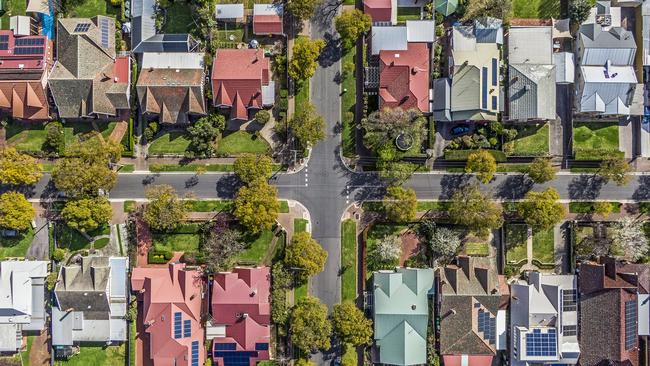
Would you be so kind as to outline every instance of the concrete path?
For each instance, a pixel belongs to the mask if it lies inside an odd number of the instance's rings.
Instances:
[[[526,244],[527,258],[527,262],[521,267],[521,271],[534,270],[538,268],[532,264],[533,254],[533,234],[532,227],[528,226],[527,229],[527,239]]]

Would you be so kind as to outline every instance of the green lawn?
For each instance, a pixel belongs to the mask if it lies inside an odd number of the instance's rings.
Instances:
[[[187,201],[190,207],[190,211],[195,212],[209,212],[230,211],[232,207],[232,200],[191,200]]]
[[[505,163],[501,164],[497,164],[497,172],[510,172],[527,173],[529,168],[529,164],[510,164]]]
[[[5,30],[9,29],[10,25],[10,17],[16,15],[26,15],[27,0],[2,0],[2,7],[6,12],[0,19],[2,29]]]
[[[236,256],[236,261],[257,263],[263,265],[271,265],[271,262],[274,256],[275,248],[271,246],[274,235],[272,231],[268,230],[264,230],[259,235],[250,235],[245,238],[248,246],[243,252]]]
[[[569,202],[569,213],[587,214],[591,214],[596,212],[594,206],[595,202]],[[621,202],[605,202],[610,205],[612,213],[620,213],[621,207]]]
[[[135,170],[135,165],[133,164],[125,164],[119,168],[119,173],[133,173]]]
[[[220,25],[218,30],[215,32],[217,41],[218,40],[221,42],[234,42],[236,43],[241,42],[245,42],[245,28],[240,24],[236,25],[225,23],[224,25]],[[233,40],[231,40],[231,36],[233,36]]]
[[[217,150],[217,154],[220,155],[237,156],[245,153],[260,154],[268,154],[270,151],[270,147],[263,137],[243,131],[236,131],[224,136],[218,143]]]
[[[308,296],[308,283],[305,283],[300,286],[295,288],[294,291],[294,304],[296,304],[302,299]]]
[[[199,246],[200,236],[199,232],[200,228],[200,224],[194,223],[189,224],[183,224],[171,232],[152,232],[152,238],[153,246],[158,250],[165,250],[173,252],[196,252]]]
[[[181,164],[183,165],[175,164],[150,164],[148,169],[152,172],[196,172],[200,168],[204,168],[208,172],[231,172],[234,170],[232,164]],[[280,171],[284,169],[281,164],[273,164],[273,170]]]
[[[354,301],[356,298],[357,267],[356,258],[356,221],[348,219],[342,223],[342,228],[341,263],[342,273],[341,284],[341,295],[342,301]]]
[[[514,18],[523,18],[542,19],[559,18],[560,14],[560,2],[556,0],[514,0],[512,6],[513,6]]]
[[[190,141],[185,134],[185,132],[177,131],[166,133],[155,139],[149,146],[148,151],[150,155],[167,154],[172,154],[183,155],[190,144]]]
[[[66,361],[55,361],[54,366],[85,366],[89,365],[116,366],[123,366],[125,363],[125,344],[119,346],[105,347],[96,347],[84,346],[80,347],[80,353],[72,357]]]
[[[170,6],[166,9],[167,14],[165,22],[161,33],[188,33],[192,30],[194,23],[193,24],[192,11],[187,2],[178,0],[170,4]]]
[[[29,366],[30,364],[29,357],[33,343],[35,336],[27,336],[27,339],[25,351],[21,352],[20,353],[20,357],[22,361],[22,365],[25,366]]]
[[[294,221],[294,232],[298,233],[299,232],[305,232],[307,229],[308,220],[299,218],[295,218]]]
[[[42,151],[46,138],[45,124],[39,123],[11,123],[6,128],[7,140],[10,146],[14,146],[17,150],[25,152],[38,152]],[[94,130],[93,125],[89,122],[67,122],[63,125],[64,129],[64,134],[65,146],[69,147],[83,135]],[[107,138],[115,127],[116,122],[102,122],[96,121],[96,125],[98,126],[98,130],[104,138]]]
[[[0,260],[8,257],[25,257],[25,256],[34,236],[34,232],[32,228],[20,234],[16,237],[12,238],[0,237]]]
[[[397,7],[397,22],[399,23],[404,22],[408,20],[420,20],[421,18],[422,8],[418,7]]]
[[[135,320],[134,320],[129,323],[129,344],[130,342],[129,351],[129,364],[135,366],[137,366],[136,362],[137,356],[136,349],[136,345],[137,325]]]
[[[280,200],[280,213],[289,213],[289,208],[288,201],[286,201],[282,200],[281,202]]]
[[[347,157],[352,157],[356,154],[355,133],[354,113],[356,102],[356,81],[354,72],[348,72],[343,79],[342,84],[342,90],[348,90],[343,92],[341,100],[341,113],[343,129],[342,130],[342,141],[343,155]],[[350,64],[350,63],[354,64],[356,51],[356,48],[353,48],[343,55],[342,60],[342,65]]]
[[[67,249],[72,252],[84,249],[90,249],[91,242],[77,230],[69,227],[63,223],[55,225],[55,231],[57,238],[57,247]]]
[[[119,19],[121,18],[121,7],[115,7],[111,5],[109,1],[103,0],[87,0],[79,3],[81,4],[74,8],[70,12],[69,17],[78,17],[89,18],[98,15],[107,15],[115,17]]]
[[[594,149],[619,150],[618,122],[574,122],[573,129],[573,142],[574,150],[583,149]]]
[[[294,103],[295,105],[295,110],[299,109],[301,105],[304,105],[310,102],[310,90],[309,81],[304,81],[300,85],[296,85],[296,91]]]
[[[507,262],[512,262],[517,263],[527,258],[526,242],[527,240],[527,226],[520,224],[506,224],[504,230],[505,230],[506,256]]]
[[[450,204],[450,202],[446,201],[418,201],[417,204],[417,211],[447,211]]]
[[[95,240],[93,243],[93,248],[96,249],[101,249],[105,247],[110,242],[110,238],[102,238]]]
[[[533,156],[548,155],[549,151],[549,134],[550,128],[547,122],[543,124],[527,124],[520,126],[515,126],[518,133],[516,138],[511,143],[513,146],[513,155],[518,156]]]
[[[554,233],[552,228],[548,230],[538,231],[533,230],[533,258],[538,260],[543,263],[554,263]]]
[[[488,256],[489,254],[489,244],[486,242],[469,242],[464,245],[464,250],[466,255],[471,256]]]

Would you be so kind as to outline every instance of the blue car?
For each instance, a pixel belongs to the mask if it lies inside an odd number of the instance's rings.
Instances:
[[[470,132],[470,128],[469,126],[465,124],[461,124],[456,126],[451,129],[451,133],[453,136],[457,136],[466,134]]]

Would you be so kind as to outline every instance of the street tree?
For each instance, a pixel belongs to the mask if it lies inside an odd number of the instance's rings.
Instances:
[[[475,173],[479,181],[484,184],[490,183],[497,169],[496,159],[486,150],[481,150],[469,154],[465,169],[465,172],[470,173]]]
[[[372,23],[370,15],[364,13],[358,9],[354,9],[352,10],[344,10],[340,15],[335,18],[335,27],[340,36],[342,48],[348,50],[355,46],[357,40],[361,35],[369,30]]]
[[[0,228],[14,229],[20,231],[26,230],[31,226],[31,222],[36,214],[31,203],[27,200],[23,194],[16,192],[10,191],[0,195]]]
[[[273,172],[273,162],[271,158],[266,155],[245,154],[235,160],[233,167],[234,173],[244,184],[248,184],[258,179],[262,179],[265,180],[269,178]]]
[[[251,182],[246,186],[240,188],[235,198],[234,203],[235,208],[233,214],[248,231],[254,234],[261,232],[263,230],[269,230],[274,224],[280,210],[280,206],[277,197],[277,188],[270,185],[264,179],[258,179]]]
[[[468,0],[465,4],[465,12],[462,19],[463,22],[476,19],[482,20],[486,17],[497,18],[505,21],[510,18],[512,10],[512,0]]]
[[[176,228],[185,218],[188,210],[187,205],[177,194],[174,188],[169,185],[155,185],[145,189],[145,196],[149,201],[145,208],[143,217],[145,222],[154,230],[159,231],[166,231]]]
[[[245,245],[240,232],[226,227],[217,226],[209,231],[205,236],[200,246],[205,266],[204,271],[209,274],[227,270],[232,267],[234,257],[245,249]]]
[[[325,138],[325,122],[322,116],[317,113],[314,105],[308,102],[295,112],[293,116],[290,120],[288,126],[299,145],[303,150],[314,145]]]
[[[10,147],[6,147],[0,150],[0,184],[13,185],[33,185],[39,180],[42,175],[42,165],[38,163],[36,159],[28,155],[19,153],[15,148]]]
[[[540,192],[531,191],[527,193],[524,200],[518,204],[517,209],[519,216],[523,218],[527,224],[538,229],[546,230],[551,228],[562,220],[566,214],[566,210],[564,206],[558,202],[560,196],[556,189],[552,188],[548,188]]]
[[[546,158],[535,158],[528,168],[527,173],[530,178],[536,183],[539,184],[547,182],[555,178],[555,170],[551,164],[550,159]]]
[[[450,218],[453,223],[466,226],[482,237],[489,236],[489,230],[501,227],[503,223],[503,209],[499,203],[493,201],[490,195],[482,192],[477,184],[471,184],[463,187],[454,193],[450,202],[449,213]]]
[[[327,307],[314,297],[309,296],[301,299],[292,311],[290,323],[290,337],[293,345],[304,352],[309,353],[318,349],[326,350],[330,348],[330,337],[332,333],[332,326],[328,318],[328,311]]]
[[[417,211],[417,200],[415,191],[410,188],[404,188],[400,186],[389,186],[387,189],[387,194],[385,195],[382,203],[385,216],[389,221],[398,222],[409,222],[415,219]]]
[[[380,178],[390,185],[400,185],[410,178],[418,168],[418,166],[412,163],[399,161],[385,161],[380,158],[377,164]]]
[[[647,254],[649,249],[647,236],[645,234],[643,226],[645,222],[629,216],[625,216],[611,224],[611,237],[613,246],[623,252],[627,258],[637,261],[642,258]]]
[[[624,158],[617,158],[608,158],[602,161],[600,166],[598,170],[598,175],[603,178],[604,181],[607,182],[611,180],[615,182],[619,186],[623,186],[628,184],[631,178],[628,174],[631,170],[630,165],[626,162]]]
[[[82,232],[91,231],[99,227],[108,223],[112,217],[112,209],[108,200],[104,197],[94,197],[92,198],[83,198],[76,200],[68,201],[61,212],[62,217],[68,226]]]
[[[369,345],[371,342],[373,332],[372,321],[365,317],[364,313],[351,301],[347,301],[339,304],[334,305],[332,313],[332,321],[334,332],[341,341],[346,344],[350,344],[354,346]]]
[[[429,247],[433,260],[444,263],[448,262],[456,255],[461,244],[460,236],[453,231],[447,228],[437,226],[434,220],[429,219],[421,222],[418,226],[418,232],[421,242],[422,243]]]
[[[315,10],[322,2],[322,0],[291,0],[287,2],[287,9],[298,21],[302,21],[310,19],[314,14]]]
[[[323,271],[328,254],[315,239],[314,241],[309,232],[299,232],[294,234],[289,246],[285,250],[284,264],[288,267],[296,271],[296,278],[299,282],[304,283],[312,276]]]
[[[301,37],[296,39],[293,48],[293,55],[289,63],[288,73],[291,78],[298,81],[305,81],[309,79],[314,75],[317,68],[317,60],[325,44],[325,40],[312,40],[308,38]],[[313,1],[311,0],[297,0],[300,1]]]

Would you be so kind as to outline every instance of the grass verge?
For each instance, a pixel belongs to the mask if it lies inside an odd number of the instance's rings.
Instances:
[[[356,155],[355,132],[355,119],[356,95],[356,81],[354,67],[351,72],[349,71],[344,73],[344,77],[342,81],[342,88],[343,92],[341,100],[342,134],[342,141],[343,155],[347,157],[352,157]],[[345,65],[355,65],[356,48],[353,48],[342,56],[342,66],[345,69],[350,67]]]
[[[349,219],[343,222],[342,227],[341,267],[343,272],[341,280],[341,296],[342,302],[347,301],[354,301],[356,297],[357,264],[356,259],[356,222]]]

